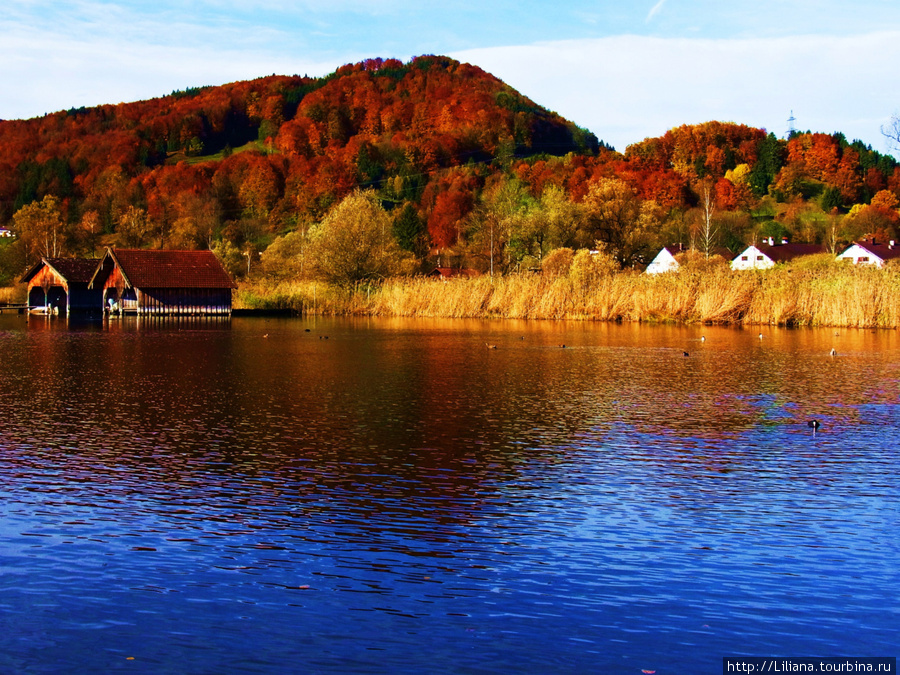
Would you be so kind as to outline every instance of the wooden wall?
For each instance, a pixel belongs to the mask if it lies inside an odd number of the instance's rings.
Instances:
[[[223,315],[231,313],[232,289],[137,289],[137,314]]]

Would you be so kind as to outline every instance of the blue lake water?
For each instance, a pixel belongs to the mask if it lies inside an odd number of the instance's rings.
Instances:
[[[160,322],[135,320],[68,326],[63,320],[0,315],[0,673],[719,673],[723,656],[896,656],[900,642],[900,519],[897,439],[900,428],[900,335],[892,331],[759,329],[548,322],[235,318],[229,321]]]

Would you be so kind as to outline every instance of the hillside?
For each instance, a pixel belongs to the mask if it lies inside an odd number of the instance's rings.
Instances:
[[[900,171],[895,161],[839,134],[800,133],[785,141],[756,128],[719,122],[685,125],[616,153],[587,131],[536,104],[481,69],[443,57],[423,56],[406,63],[377,59],[342,67],[327,77],[272,76],[246,82],[180,91],[149,101],[69,110],[30,120],[0,121],[0,227],[10,227],[18,238],[0,243],[0,281],[9,281],[40,254],[88,254],[104,243],[137,246],[217,249],[238,275],[261,270],[271,275],[296,265],[310,229],[356,188],[372,190],[389,217],[396,243],[425,267],[440,262],[507,271],[537,266],[553,248],[607,246],[622,265],[640,265],[660,244],[705,242],[735,248],[763,234],[831,244],[869,233],[896,237]]]

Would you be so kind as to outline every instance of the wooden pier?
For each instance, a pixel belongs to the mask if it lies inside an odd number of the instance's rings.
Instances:
[[[6,312],[13,313],[24,314],[28,312],[28,306],[26,305],[0,304],[0,314]]]

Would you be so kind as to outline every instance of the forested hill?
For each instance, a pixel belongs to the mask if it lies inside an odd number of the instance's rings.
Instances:
[[[540,107],[479,68],[442,57],[422,56],[407,63],[377,59],[343,67],[324,78],[273,76],[221,86],[190,89],[152,100],[64,111],[29,120],[0,122],[0,223],[8,222],[16,209],[50,194],[67,201],[74,210],[97,210],[107,231],[115,227],[117,204],[161,201],[167,205],[188,182],[201,193],[214,176],[240,192],[247,179],[255,181],[254,194],[224,204],[226,220],[239,214],[233,209],[267,211],[277,205],[315,217],[353,186],[376,185],[388,176],[408,176],[420,181],[437,169],[506,156],[522,157],[536,154],[596,153],[599,143],[593,135]],[[237,150],[253,150],[252,156],[237,157]],[[183,159],[191,169],[174,166]],[[291,204],[279,204],[286,197]]]
[[[589,132],[538,105],[479,68],[443,57],[422,55],[408,62],[375,59],[343,67],[325,77],[273,76],[221,86],[193,89],[146,101],[68,110],[29,120],[0,121],[0,224],[16,236],[0,239],[0,283],[10,282],[40,255],[91,255],[104,243],[130,247],[215,248],[239,275],[261,258],[290,264],[311,228],[357,188],[368,190],[390,217],[396,243],[421,263],[420,270],[451,253],[456,264],[505,271],[537,267],[551,249],[606,246],[622,265],[641,265],[663,244],[739,247],[761,236],[787,236],[796,241],[836,244],[866,234],[897,236],[900,171],[894,159],[839,134],[800,133],[783,140],[761,129],[717,121],[681,126],[617,152]]]

